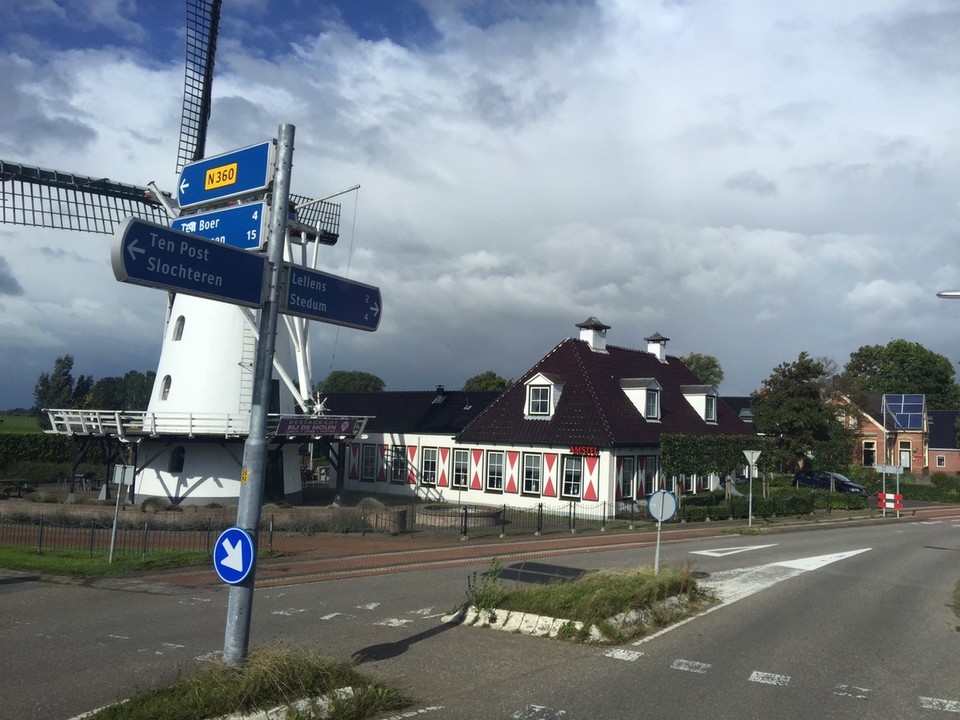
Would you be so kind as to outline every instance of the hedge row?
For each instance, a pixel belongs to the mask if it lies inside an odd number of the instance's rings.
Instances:
[[[42,434],[12,434],[0,434],[0,472],[6,474],[6,470],[15,464],[28,462],[37,463],[71,463],[71,447],[70,440],[66,436]]]

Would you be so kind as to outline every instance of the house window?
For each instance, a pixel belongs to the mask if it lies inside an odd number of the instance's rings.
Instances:
[[[876,464],[876,441],[871,440],[863,442],[862,462],[864,467],[874,467]]]
[[[535,415],[546,416],[550,414],[550,386],[530,386],[528,389],[528,399],[529,415]]]
[[[370,444],[363,444],[361,452],[361,470],[360,477],[361,481],[369,481],[371,482],[375,480],[377,457],[377,446]]]
[[[627,500],[634,498],[635,457],[623,457],[621,460],[619,481],[621,490],[622,499]]]
[[[685,491],[691,493],[695,492],[696,488],[697,476],[695,475],[680,475],[684,482],[683,486]]]
[[[168,472],[177,474],[182,473],[184,465],[185,455],[185,450],[183,446],[177,446],[172,450],[168,467]]]
[[[542,467],[542,456],[539,454],[524,454],[523,459],[523,482],[522,493],[532,495],[539,495],[541,491]]]
[[[936,458],[936,466],[939,468],[944,468],[946,465],[945,460],[945,456],[943,455],[937,455]]]
[[[406,474],[407,470],[406,463],[406,446],[393,446],[391,449],[391,458],[390,462],[391,470],[390,478],[392,483],[401,483],[406,482]]]
[[[504,472],[504,454],[500,451],[487,451],[486,491],[502,492],[503,488]]]
[[[421,476],[420,480],[422,485],[435,486],[437,479],[437,473],[438,461],[437,463],[438,452],[437,448],[422,448],[421,472]]]
[[[563,471],[563,479],[561,493],[563,497],[574,498],[579,499],[581,494],[582,474],[582,466],[583,458],[579,456],[569,456],[564,456]]]
[[[646,405],[645,418],[653,420],[657,420],[660,418],[659,391],[651,388],[646,390]]]
[[[716,422],[716,398],[708,394],[705,399],[706,400],[705,411],[705,420],[709,422]]]
[[[181,341],[185,323],[185,317],[181,315],[177,319],[175,323],[172,341]]]
[[[469,451],[464,449],[454,449],[453,454],[452,488],[465,489],[468,487],[469,461]]]
[[[904,468],[911,469],[912,451],[912,446],[910,441],[899,441],[899,454],[900,460],[899,465]]]
[[[657,456],[645,456],[643,459],[643,492],[645,496],[651,495],[656,489],[656,480]]]
[[[162,381],[160,399],[163,400],[167,400],[169,396],[172,380],[170,375],[165,375]]]

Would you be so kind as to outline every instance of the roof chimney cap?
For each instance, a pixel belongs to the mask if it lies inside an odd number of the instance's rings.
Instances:
[[[598,352],[606,352],[606,331],[611,327],[599,321],[596,317],[592,316],[583,322],[576,325],[580,330],[580,340],[586,342],[591,350]]]
[[[647,342],[647,351],[655,356],[661,363],[666,363],[665,346],[670,339],[656,332],[652,335],[643,339]]]

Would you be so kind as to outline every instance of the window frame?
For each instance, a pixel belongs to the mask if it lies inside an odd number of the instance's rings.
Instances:
[[[552,386],[543,384],[529,385],[527,391],[527,414],[531,416],[544,417],[551,415],[552,405]]]
[[[584,465],[582,456],[574,455],[564,455],[562,466],[561,498],[580,500],[583,486],[583,473]]]
[[[617,480],[620,486],[622,500],[630,500],[635,499],[636,481],[636,469],[637,465],[635,456],[622,456],[620,459],[620,468]],[[624,470],[629,465],[631,469],[629,473],[629,485],[626,489],[623,482],[625,474]]]
[[[523,495],[534,496],[540,496],[542,492],[543,482],[543,456],[539,453],[523,453],[523,474],[521,491]],[[533,478],[530,471],[535,469],[537,478]],[[535,460],[535,468],[527,461]]]
[[[374,482],[376,478],[378,447],[374,444],[365,443],[361,445],[359,480],[363,482]],[[368,463],[372,463],[372,466],[368,468]]]
[[[941,468],[946,468],[946,460],[945,455],[936,455],[936,467]]]
[[[660,390],[656,388],[647,388],[645,395],[645,408],[644,417],[648,420],[659,420],[661,416],[660,409]]]
[[[502,493],[504,488],[505,470],[505,455],[504,451],[494,450],[488,450],[485,455],[484,490],[487,492],[498,493]],[[499,476],[495,474],[498,466],[499,468]],[[497,487],[497,478],[499,477],[499,485]]]
[[[717,397],[709,394],[705,396],[705,410],[704,415],[707,422],[717,422]]]
[[[397,484],[403,484],[407,482],[407,461],[406,457],[407,449],[405,445],[393,445],[390,449],[390,483]]]
[[[469,483],[470,461],[470,450],[456,447],[453,451],[451,479],[452,487],[456,489],[468,489]],[[462,475],[458,474],[462,467]]]
[[[439,457],[438,448],[434,447],[421,447],[420,477],[420,485],[435,487],[439,473]],[[432,454],[432,460],[427,458]],[[432,470],[427,467],[432,464]]]

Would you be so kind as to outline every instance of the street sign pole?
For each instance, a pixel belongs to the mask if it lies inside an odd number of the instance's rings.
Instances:
[[[280,128],[267,241],[269,284],[268,297],[261,312],[257,349],[249,433],[244,445],[236,526],[250,533],[259,546],[258,534],[262,509],[267,459],[267,414],[270,401],[271,381],[278,313],[280,278],[283,262],[283,248],[286,229],[295,129],[294,125],[284,124]],[[256,565],[255,553],[250,572],[242,582],[231,586],[229,593],[224,645],[224,662],[237,667],[245,663],[248,652]]]
[[[748,463],[749,488],[748,511],[748,527],[752,527],[753,484],[753,479],[755,472],[755,464],[762,451],[750,450],[743,450],[743,453]]]

